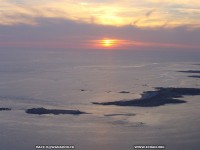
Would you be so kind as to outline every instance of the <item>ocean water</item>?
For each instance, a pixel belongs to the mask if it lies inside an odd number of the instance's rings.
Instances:
[[[134,149],[133,145],[165,145],[167,149],[178,150],[197,149],[200,141],[199,125],[200,127],[199,110],[200,103],[199,96],[186,96],[181,99],[188,101],[183,104],[172,104],[156,107],[133,107],[105,106],[95,105],[90,102],[103,102],[134,99],[139,98],[144,91],[154,90],[155,87],[177,87],[200,88],[200,79],[188,77],[190,74],[178,72],[184,70],[200,70],[200,53],[196,52],[150,51],[149,52],[131,51],[123,51],[87,50],[72,51],[48,50],[0,50],[0,107],[11,107],[12,111],[0,111],[0,149],[5,150],[34,150],[36,145],[74,145],[76,150],[129,150]],[[26,109],[42,107],[54,109],[74,109],[90,113],[76,116],[74,115],[33,115],[24,113]],[[119,93],[125,91],[130,93]]]

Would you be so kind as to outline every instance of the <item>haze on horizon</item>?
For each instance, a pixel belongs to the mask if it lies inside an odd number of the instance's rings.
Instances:
[[[58,1],[52,0],[31,1],[19,0],[0,0],[0,48],[34,48],[73,49],[107,49],[109,48],[98,44],[105,38],[115,39],[112,41],[117,41],[113,49],[123,49],[132,50],[139,49],[144,50],[148,49],[169,50],[167,49],[190,51],[199,51],[200,47],[200,2],[197,0],[186,0],[182,1],[176,0],[143,0],[139,1],[135,0],[80,0],[73,1],[67,0],[62,0]]]

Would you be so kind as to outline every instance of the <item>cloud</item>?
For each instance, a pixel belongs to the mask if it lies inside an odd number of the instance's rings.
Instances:
[[[0,26],[0,47],[15,48],[34,48],[73,49],[84,49],[101,48],[97,44],[100,39],[107,38],[116,39],[121,43],[114,48],[118,49],[134,49],[138,48],[151,50],[154,49],[177,49],[200,50],[199,38],[200,40],[200,30],[190,30],[186,27],[180,27],[169,29],[162,28],[154,29],[149,28],[143,29],[134,27],[129,25],[120,27],[106,26],[99,25],[93,24],[84,24],[64,19],[52,19],[51,21],[47,19],[38,20],[39,26],[28,26],[24,25],[12,26]]]
[[[199,17],[200,15],[200,2],[193,0],[180,1],[176,0],[175,1],[165,0],[161,1],[157,0],[143,0],[139,1],[133,0],[105,0],[101,1],[97,0],[75,0],[77,1],[65,0],[56,1],[54,0],[29,1],[15,0],[0,0],[0,47],[11,47],[60,48],[72,48],[83,49],[94,48],[91,42],[93,40],[99,40],[106,37],[117,39],[121,42],[121,48],[129,49],[139,47],[149,49],[159,48],[172,49],[199,49],[200,29],[199,31],[200,23]]]
[[[153,9],[151,10],[146,13],[146,17],[150,17],[153,13],[154,11],[155,13],[156,9]]]
[[[140,0],[142,1],[134,0],[106,0],[102,1],[96,0],[78,0],[74,1],[68,0],[59,0],[61,1],[49,0],[34,1],[32,0],[28,1],[6,0],[0,0],[0,25],[12,25],[21,24],[36,25],[39,23],[37,20],[42,18],[55,19],[55,18],[60,19],[73,20],[71,21],[82,23],[103,25],[118,26],[125,26],[131,24],[140,28],[152,27],[175,27],[188,25],[191,28],[200,28],[200,21],[198,16],[200,15],[200,2],[197,0],[187,0],[183,1],[175,0],[174,1],[168,0]],[[167,23],[167,26],[162,25]]]

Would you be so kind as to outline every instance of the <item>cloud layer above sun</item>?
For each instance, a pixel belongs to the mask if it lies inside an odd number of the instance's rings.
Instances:
[[[191,28],[200,28],[200,0],[186,0],[182,1],[178,0],[116,0],[33,0],[26,1],[24,0],[0,0],[0,25],[13,25],[20,24],[37,25],[39,24],[38,20],[43,18],[48,19],[64,19],[73,21],[81,23],[102,25],[121,26],[128,26],[126,25],[135,26],[141,28],[152,27],[150,28],[160,27],[167,28],[183,26],[187,26]]]

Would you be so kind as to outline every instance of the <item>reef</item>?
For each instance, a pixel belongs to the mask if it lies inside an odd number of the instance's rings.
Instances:
[[[68,110],[54,109],[37,108],[31,108],[33,109],[28,109],[27,108],[26,113],[31,114],[36,114],[40,115],[45,114],[52,114],[56,115],[63,114],[69,114],[74,115],[87,114],[84,112],[82,112],[78,110]]]
[[[162,87],[158,87],[157,86],[156,91],[147,91],[141,94],[141,98],[137,99],[129,100],[124,100],[109,102],[92,102],[93,104],[102,105],[108,105],[127,106],[131,106],[148,107],[154,107],[163,105],[168,104],[176,104],[185,103],[187,102],[178,98],[183,98],[183,96],[200,95],[200,89],[196,88],[182,88]]]

